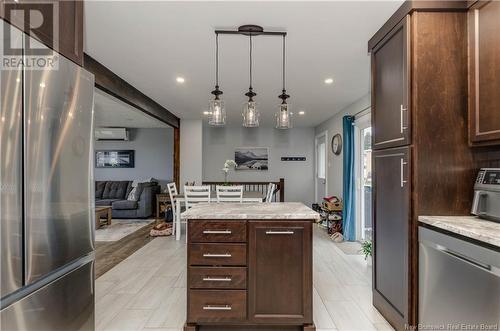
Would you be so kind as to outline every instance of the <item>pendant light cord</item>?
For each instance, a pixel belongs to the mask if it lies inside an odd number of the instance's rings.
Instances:
[[[216,86],[220,85],[219,84],[219,43],[218,41],[219,35],[220,34],[216,33]]]
[[[282,49],[283,55],[282,53],[283,58],[282,62],[283,62],[282,76],[283,82],[283,92],[285,89],[285,79],[286,79],[285,75],[285,71],[286,65],[285,67],[286,57],[286,48],[285,41],[286,39],[284,34],[283,37],[283,51]]]
[[[250,58],[249,70],[250,74],[250,86],[248,87],[252,88],[252,36],[250,33],[249,38],[249,42],[250,52],[249,50]]]

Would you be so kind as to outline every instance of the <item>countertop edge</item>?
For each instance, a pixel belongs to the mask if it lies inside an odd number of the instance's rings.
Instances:
[[[227,203],[199,204],[192,207],[181,214],[181,219],[194,220],[283,220],[309,220],[314,221],[320,219],[320,214],[314,211],[301,202],[285,202],[281,203]]]
[[[212,216],[203,216],[185,217],[185,219],[190,220],[216,220],[239,221],[254,221],[265,220],[288,221],[310,221],[312,222],[320,219],[319,217],[305,216],[301,217],[294,215],[291,217],[287,217],[282,215],[276,216],[278,215],[271,215],[267,216],[263,215],[258,215],[258,218],[254,215],[250,216],[250,215],[219,215],[219,216],[216,215]]]
[[[441,229],[458,236],[468,238],[474,241],[479,244],[483,244],[492,248],[500,249],[500,240],[496,237],[491,235],[484,229],[485,233],[478,233],[478,231],[471,230],[459,225],[453,224],[452,220],[454,217],[459,218],[470,217],[472,222],[472,220],[477,221],[473,216],[432,216],[427,215],[423,216],[419,216],[418,221],[424,225],[434,228]],[[482,222],[489,222],[491,221],[479,220]],[[446,223],[446,219],[451,220]]]

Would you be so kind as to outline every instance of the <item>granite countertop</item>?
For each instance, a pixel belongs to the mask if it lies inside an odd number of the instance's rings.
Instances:
[[[182,213],[181,217],[185,219],[284,219],[291,220],[295,219],[300,220],[316,220],[320,218],[319,214],[300,202],[279,202],[275,203],[221,203],[199,204]]]
[[[500,223],[486,220],[471,216],[419,216],[419,221],[428,225],[442,229],[467,237],[490,244],[495,246],[500,247]]]

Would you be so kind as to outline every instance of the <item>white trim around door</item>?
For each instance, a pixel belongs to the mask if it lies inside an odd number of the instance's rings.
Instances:
[[[318,141],[324,137],[325,144],[324,161],[325,172],[324,176],[325,184],[325,196],[328,196],[328,157],[329,151],[328,153],[329,148],[328,131],[324,130],[326,131],[321,132],[315,136],[315,142],[314,151],[315,155],[314,170],[314,190],[315,202],[319,204],[318,189],[318,185],[317,181],[318,175]]]

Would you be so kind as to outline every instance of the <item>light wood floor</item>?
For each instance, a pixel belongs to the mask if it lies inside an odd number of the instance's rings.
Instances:
[[[186,248],[184,240],[176,241],[171,237],[155,239],[137,251],[96,280],[96,330],[181,331],[186,315]],[[393,330],[371,303],[371,268],[367,267],[363,257],[358,255],[347,255],[334,245],[324,231],[315,227],[314,236],[314,319],[318,331],[343,330]]]

